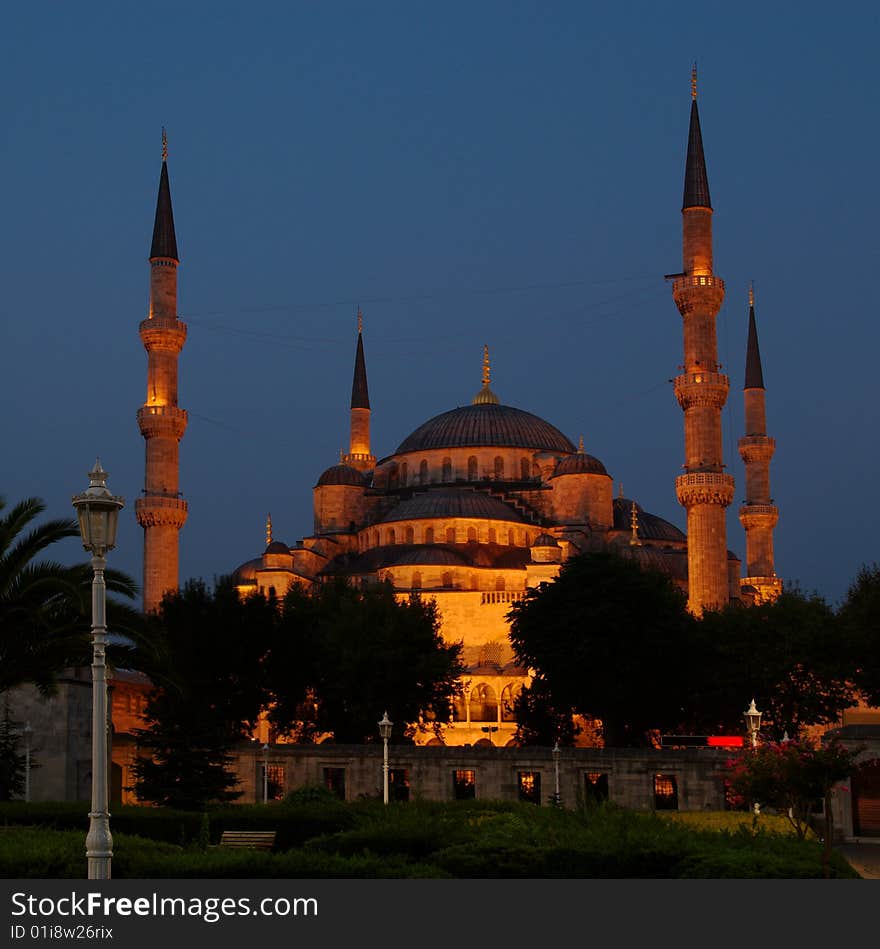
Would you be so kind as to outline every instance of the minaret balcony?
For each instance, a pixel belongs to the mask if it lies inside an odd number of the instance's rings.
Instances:
[[[139,331],[142,342],[147,352],[154,350],[161,350],[179,354],[183,347],[187,336],[187,325],[182,321],[176,318],[154,317],[141,321]]]
[[[724,281],[720,278],[713,275],[688,275],[674,279],[672,290],[674,300],[682,316],[695,311],[709,311],[716,314],[720,308],[724,298],[725,288]]]
[[[674,391],[681,408],[685,410],[695,405],[721,407],[726,403],[729,387],[729,376],[720,373],[705,371],[680,374],[674,381]]]
[[[746,464],[757,462],[769,462],[775,453],[775,439],[765,435],[752,435],[740,438],[738,442],[739,453]]]
[[[144,405],[137,412],[138,425],[144,438],[165,437],[174,438],[179,441],[182,437],[187,426],[188,418],[186,411],[175,406],[159,405]]]
[[[138,523],[143,527],[171,526],[179,529],[183,526],[187,518],[188,510],[187,502],[178,497],[159,495],[148,495],[135,500],[135,512]]]
[[[701,504],[709,504],[725,506],[729,506],[733,500],[735,484],[733,476],[719,472],[690,472],[676,478],[676,492],[679,503],[686,508]]]
[[[758,529],[772,530],[778,522],[779,514],[777,506],[770,504],[747,504],[740,506],[738,515],[741,523],[746,531]]]

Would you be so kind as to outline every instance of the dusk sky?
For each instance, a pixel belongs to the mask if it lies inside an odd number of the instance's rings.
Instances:
[[[190,415],[181,450],[181,489],[190,509],[180,542],[181,579],[218,577],[262,552],[268,512],[277,538],[291,544],[312,532],[312,487],[346,447],[358,304],[363,310],[374,453],[381,459],[427,418],[468,402],[480,387],[482,348],[490,345],[493,389],[502,401],[549,420],[603,463],[627,496],[684,529],[673,485],[684,459],[682,414],[670,385],[682,360],[682,322],[663,274],[681,271],[681,202],[693,62],[699,70],[699,105],[714,213],[715,269],[728,289],[718,321],[719,358],[732,383],[723,421],[725,460],[738,485],[728,516],[728,547],[744,558],[745,540],[737,515],[745,478],[735,443],[742,433],[748,283],[754,280],[769,432],[777,441],[770,488],[781,515],[775,536],[777,574],[837,604],[861,565],[878,561],[878,133],[877,4],[473,2],[286,3],[17,4],[6,10],[2,37],[3,135],[2,323],[3,447],[0,491],[10,503],[28,495],[45,499],[49,516],[73,516],[70,497],[85,488],[97,455],[126,504],[110,565],[141,579],[143,540],[133,506],[144,485],[144,444],[134,417],[146,394],[146,357],[137,330],[148,308],[149,252],[165,129],[179,253],[179,305],[190,334],[179,362],[180,404]],[[69,563],[85,556],[73,539],[58,554]]]

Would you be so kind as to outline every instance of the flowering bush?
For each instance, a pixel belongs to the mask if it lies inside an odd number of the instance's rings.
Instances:
[[[831,790],[835,784],[849,777],[855,767],[855,760],[861,749],[847,749],[834,740],[817,746],[803,739],[762,745],[745,751],[726,762],[726,782],[729,800],[735,805],[760,805],[773,808],[788,818],[799,838],[805,838],[810,825],[810,815],[819,800],[825,804],[825,836],[826,852],[831,853]]]

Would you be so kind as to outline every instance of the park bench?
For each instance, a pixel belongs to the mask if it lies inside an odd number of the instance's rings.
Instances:
[[[267,850],[271,850],[274,846],[276,835],[276,831],[231,831],[227,830],[222,833],[219,846]]]

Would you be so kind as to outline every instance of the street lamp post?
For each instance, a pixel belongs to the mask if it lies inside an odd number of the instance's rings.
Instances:
[[[112,837],[110,832],[108,806],[107,697],[105,652],[106,646],[106,587],[105,583],[106,553],[115,547],[119,511],[124,505],[123,499],[112,495],[106,486],[107,473],[97,459],[94,469],[89,473],[90,483],[86,491],[71,498],[77,513],[84,550],[90,551],[93,572],[91,641],[92,645],[92,790],[89,830],[86,839],[86,852],[88,864],[88,879],[111,879]]]
[[[487,734],[487,737],[490,745],[493,745],[492,738],[492,733],[499,731],[499,726],[495,725],[490,725],[486,726],[482,726],[480,730]]]
[[[25,802],[30,802],[31,796],[30,780],[31,764],[31,738],[33,730],[28,720],[23,729],[23,733],[25,741],[25,787],[24,794]]]
[[[752,748],[755,749],[758,745],[758,734],[760,726],[762,714],[756,707],[755,700],[753,698],[748,709],[744,713],[744,717],[748,734],[749,734]]]
[[[553,746],[552,753],[554,762],[555,780],[555,786],[554,803],[557,807],[561,805],[560,784],[559,768],[560,750],[558,739]]]
[[[262,763],[262,800],[264,804],[268,804],[268,755],[269,747],[268,743],[264,743],[262,747],[263,758]]]
[[[383,741],[383,801],[386,806],[389,802],[389,771],[388,742],[391,735],[392,727],[393,723],[390,721],[386,710],[382,719],[378,723],[380,735]]]

